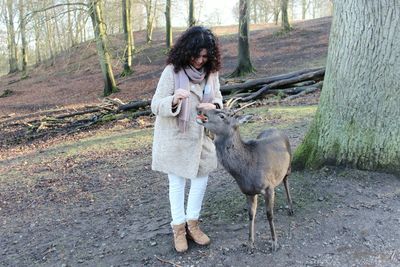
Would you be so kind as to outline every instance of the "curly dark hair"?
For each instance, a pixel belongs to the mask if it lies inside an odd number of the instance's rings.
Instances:
[[[202,26],[194,26],[187,29],[178,39],[169,53],[167,60],[167,64],[172,64],[174,67],[174,71],[177,72],[183,68],[187,67],[190,63],[192,58],[196,58],[199,56],[202,49],[207,49],[207,54],[208,60],[204,65],[204,69],[207,74],[218,71],[221,67],[221,59],[218,38],[213,34],[211,30]]]

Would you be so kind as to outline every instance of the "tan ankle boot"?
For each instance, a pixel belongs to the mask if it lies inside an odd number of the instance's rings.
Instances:
[[[200,245],[206,245],[210,244],[210,239],[204,232],[203,233],[199,227],[199,221],[197,220],[190,220],[188,221],[187,222],[187,232],[188,238],[192,239],[194,242]]]
[[[188,247],[188,245],[186,237],[186,232],[185,223],[181,223],[183,224],[176,225],[172,225],[174,237],[174,245],[177,252],[183,252],[187,251]]]

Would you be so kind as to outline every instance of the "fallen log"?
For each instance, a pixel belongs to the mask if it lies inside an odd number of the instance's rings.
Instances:
[[[267,93],[272,94],[278,94],[283,93],[288,95],[292,95],[300,93],[311,88],[321,89],[323,84],[323,81],[319,81],[321,82],[316,83],[306,86],[299,86],[282,89],[272,89],[267,92]],[[251,94],[250,92],[249,95]]]
[[[291,78],[297,77],[305,74],[318,72],[319,71],[325,70],[324,66],[323,68],[319,68],[307,69],[280,75],[268,77],[266,77],[258,79],[249,80],[243,83],[238,84],[226,85],[220,87],[221,93],[224,94],[229,94],[234,93],[240,91],[252,89],[257,89],[268,84],[276,82],[283,80],[287,80]]]
[[[320,88],[314,87],[310,87],[312,88],[309,88],[297,94],[289,96],[282,100],[285,102],[292,100],[296,98],[298,98],[307,94],[313,93],[314,92],[318,90]]]
[[[267,91],[266,94],[277,95],[278,95],[282,94],[286,96],[285,99],[290,96],[299,94],[305,91],[309,92],[313,92],[317,90],[322,88],[323,81],[321,81],[308,86],[303,86],[287,88],[283,89],[272,89]],[[251,93],[238,93],[240,94],[236,94],[233,96],[223,96],[223,100],[226,101],[233,98],[245,98],[253,94]]]
[[[253,93],[246,97],[241,98],[239,102],[245,102],[249,101],[254,100],[261,97],[268,92],[268,90],[272,89],[273,88],[277,88],[281,86],[295,83],[323,76],[325,72],[325,69],[321,69],[316,71],[300,75],[300,76],[293,77],[286,79],[280,80],[266,85],[254,93]]]
[[[137,101],[133,101],[127,104],[122,105],[118,107],[118,111],[122,111],[131,110],[133,109],[136,110],[140,108],[144,108],[150,105],[151,101],[152,100],[139,100]]]

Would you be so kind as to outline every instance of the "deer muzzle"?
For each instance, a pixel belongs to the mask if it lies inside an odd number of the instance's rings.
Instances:
[[[199,124],[202,124],[207,122],[208,120],[207,116],[201,113],[197,115],[196,120]]]

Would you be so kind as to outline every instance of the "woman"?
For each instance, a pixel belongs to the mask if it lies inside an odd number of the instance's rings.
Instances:
[[[169,196],[172,219],[171,225],[173,230],[175,248],[179,253],[187,250],[188,246],[186,236],[201,245],[208,245],[210,241],[209,237],[200,230],[198,220],[207,183],[209,173],[217,167],[217,159],[214,145],[209,137],[205,134],[204,127],[196,123],[196,117],[198,110],[208,110],[222,107],[222,97],[220,91],[218,73],[221,63],[217,37],[208,29],[200,26],[194,26],[185,31],[180,37],[170,51],[167,60],[167,64],[161,76],[151,104],[151,108],[156,117],[153,146],[152,169],[166,173],[169,180]],[[191,182],[187,204],[186,213],[184,208],[185,184],[188,178]]]

